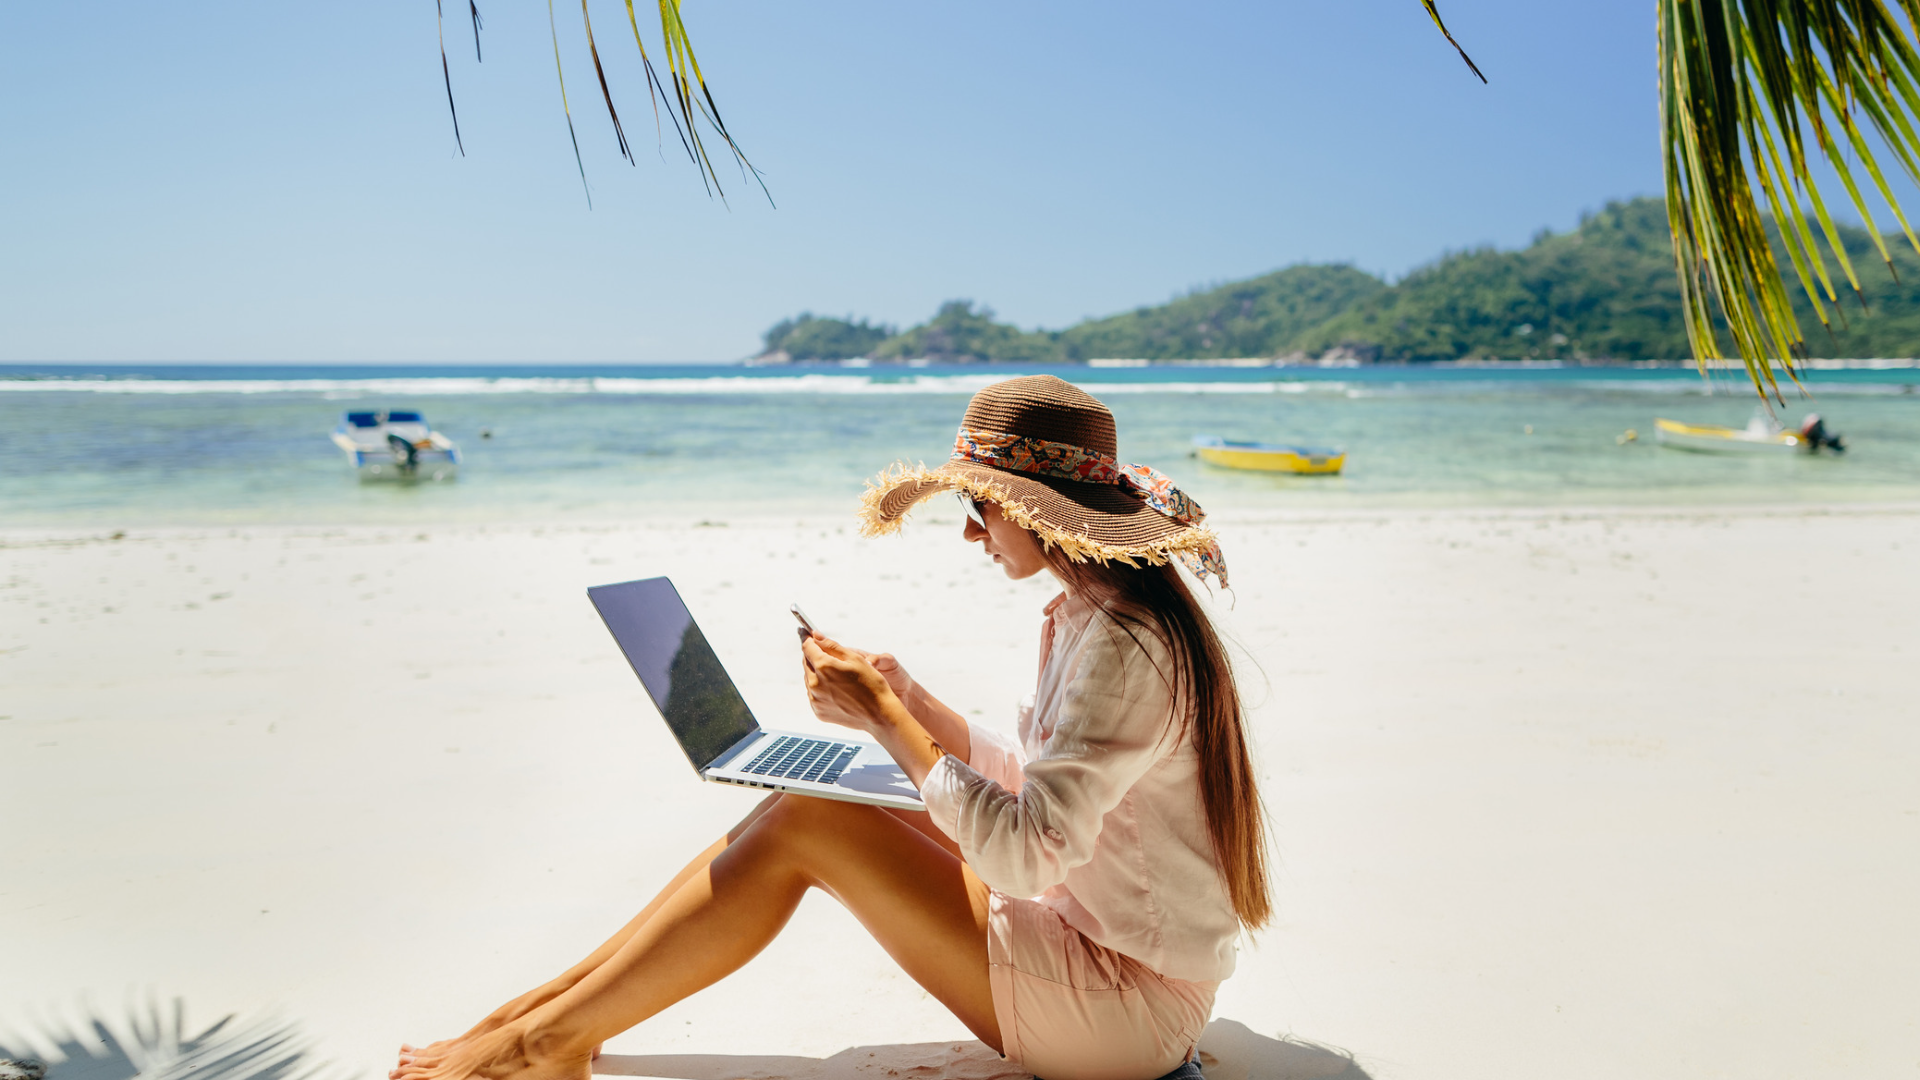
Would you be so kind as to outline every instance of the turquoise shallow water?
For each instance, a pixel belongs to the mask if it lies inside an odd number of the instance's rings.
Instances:
[[[866,478],[894,459],[943,459],[968,394],[1015,368],[481,367],[22,367],[0,368],[0,521],[17,526],[373,522],[508,522],[717,514],[850,512]],[[1740,426],[1757,400],[1739,376],[1705,380],[1685,369],[1161,368],[1054,370],[1106,400],[1119,420],[1123,457],[1160,467],[1213,512],[1390,507],[1856,503],[1920,501],[1920,370],[1815,372],[1811,401],[1789,397],[1783,419],[1818,410],[1851,444],[1844,457],[1722,457],[1663,450],[1650,441],[1654,416]],[[327,437],[346,408],[417,408],[462,446],[467,462],[457,483],[404,486],[359,483]],[[1188,456],[1192,435],[1343,445],[1350,455],[1346,474],[1335,479],[1269,476],[1216,469]],[[1639,429],[1642,442],[1616,444],[1625,428]]]

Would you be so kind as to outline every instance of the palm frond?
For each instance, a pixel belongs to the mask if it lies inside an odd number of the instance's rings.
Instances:
[[[187,1024],[184,1001],[173,999],[170,1010],[151,997],[145,1005],[130,1004],[124,1021],[105,1017],[86,1007],[63,1023],[33,1031],[0,1036],[0,1058],[51,1062],[51,1075],[79,1077],[138,1077],[142,1080],[344,1080],[351,1071],[316,1058],[317,1041],[293,1022],[271,1016],[243,1019],[230,1014],[195,1034]]]
[[[444,23],[442,5],[442,0],[436,0],[436,29],[443,69],[443,76],[458,149],[461,155],[465,157],[463,141],[461,138],[451,85],[450,74],[444,43]]]
[[[1667,206],[1689,340],[1698,363],[1724,359],[1717,324],[1723,321],[1733,350],[1762,396],[1782,401],[1776,371],[1796,383],[1807,349],[1775,251],[1776,237],[1816,318],[1830,331],[1829,310],[1840,313],[1829,256],[1864,309],[1867,299],[1812,171],[1815,155],[1830,166],[1891,274],[1894,264],[1855,169],[1863,173],[1917,252],[1920,245],[1887,180],[1880,156],[1890,156],[1910,179],[1920,183],[1920,141],[1913,118],[1920,113],[1920,57],[1914,31],[1920,24],[1920,0],[1658,0],[1660,90]],[[1866,139],[1862,114],[1878,140],[1877,148]],[[1823,252],[1808,221],[1809,211],[1825,243]],[[1903,27],[1888,2],[1907,17]]]
[[[1484,84],[1488,81],[1445,25],[1438,11],[1434,0],[1422,0],[1425,9],[1438,29],[1454,47],[1469,68]]]
[[[718,177],[694,123],[696,110],[724,141],[744,175],[751,174],[771,204],[771,197],[759,172],[746,157],[722,119],[698,64],[680,10],[680,0],[657,0],[668,69],[693,153],[714,191],[722,194]],[[692,92],[696,84],[698,88],[698,99]]]
[[[582,13],[587,42],[596,73],[615,132],[620,152],[631,164],[635,163],[612,99],[593,33],[586,0],[581,0]]]
[[[717,194],[724,200],[726,196],[697,120],[702,120],[722,140],[744,177],[751,175],[769,202],[773,201],[761,173],[753,166],[727,127],[697,62],[678,0],[656,0],[665,54],[664,75],[654,64],[640,31],[634,0],[625,0],[629,22],[641,57],[655,119],[657,138],[663,138],[660,122],[661,102],[665,101],[667,115],[688,158],[694,164],[709,195]],[[635,160],[616,107],[593,29],[588,0],[581,0],[583,26],[589,53],[621,154],[632,164]],[[548,0],[550,29],[563,108],[581,180],[591,208],[591,198],[565,84],[563,59],[552,0]],[[442,0],[435,0],[440,29],[440,52],[450,111],[454,103],[444,43]],[[474,30],[476,61],[481,60],[479,36],[482,24],[476,0],[469,0],[469,11]],[[454,115],[456,142],[460,144],[457,111]]]
[[[649,94],[655,116],[657,139],[663,138],[659,124],[659,101],[667,95],[648,54],[639,29],[633,0],[626,0],[626,7],[637,48],[640,54],[648,81]],[[668,116],[674,127],[684,149],[692,161],[698,166],[699,158],[695,156],[682,127],[672,99],[668,98]],[[703,183],[706,175],[702,172]]]
[[[548,0],[549,7],[550,25],[560,91],[570,137],[576,157],[576,162],[582,182],[589,209],[591,209],[591,192],[585,177],[583,160],[581,156],[564,85],[564,74],[553,7],[553,0]]]

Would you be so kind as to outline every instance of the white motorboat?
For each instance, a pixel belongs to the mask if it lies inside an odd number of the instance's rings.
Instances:
[[[456,478],[461,456],[455,442],[432,430],[420,412],[397,410],[347,412],[331,438],[346,454],[362,480],[450,480]]]

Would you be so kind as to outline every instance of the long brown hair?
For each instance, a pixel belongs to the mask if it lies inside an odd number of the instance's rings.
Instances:
[[[1173,670],[1165,674],[1177,710],[1191,737],[1199,762],[1199,792],[1213,849],[1225,886],[1240,923],[1251,931],[1268,923],[1273,912],[1266,863],[1265,815],[1244,733],[1242,706],[1226,651],[1205,612],[1173,564],[1146,566],[1071,561],[1057,546],[1045,545],[1044,555],[1056,575],[1069,589],[1101,607],[1130,635],[1142,630],[1159,640],[1171,655]]]

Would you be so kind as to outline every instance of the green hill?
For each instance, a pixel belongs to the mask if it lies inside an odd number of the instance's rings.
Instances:
[[[1391,285],[1348,265],[1299,265],[1056,331],[1028,331],[994,320],[992,310],[966,301],[949,301],[927,322],[866,346],[874,359],[927,358],[943,362],[994,361],[1065,362],[1102,358],[1201,359],[1348,356],[1379,363],[1471,359],[1641,359],[1689,357],[1663,204],[1655,198],[1609,203],[1566,234],[1543,232],[1520,251],[1477,249],[1448,255]],[[1829,268],[1845,299],[1839,310],[1828,308],[1834,331],[1824,332],[1797,285],[1791,288],[1814,357],[1914,356],[1920,353],[1920,258],[1902,236],[1886,238],[1900,280],[1889,277],[1867,231],[1843,226],[1839,232],[1862,283],[1869,309],[1852,299],[1837,265]],[[812,319],[817,332],[832,330],[843,350],[871,340],[881,329],[861,322]],[[774,328],[810,326],[806,318]],[[769,331],[768,353],[780,347]]]
[[[1586,218],[1577,230],[1563,235],[1542,234],[1524,250],[1509,252],[1484,249],[1449,255],[1339,313],[1301,336],[1296,348],[1311,356],[1342,347],[1366,359],[1406,361],[1482,358],[1640,358],[1686,356],[1687,346],[1663,205],[1654,199],[1612,205]]]
[[[804,312],[795,318],[782,320],[763,335],[763,357],[781,353],[791,360],[840,360],[865,356],[896,333],[894,327],[869,323],[866,319],[855,321],[850,314],[846,319],[814,316],[811,312]]]
[[[1285,355],[1307,332],[1388,289],[1379,279],[1346,265],[1298,265],[1249,280],[1190,294],[1158,307],[1143,307],[1125,314],[1083,322],[1058,335],[1064,358],[1074,360],[1101,358],[1234,358]]]
[[[876,359],[908,359],[924,357],[942,363],[987,361],[1057,362],[1063,359],[1057,334],[1043,331],[1025,332],[1009,324],[993,322],[993,311],[968,300],[952,300],[942,304],[932,320],[885,340],[870,355]]]

